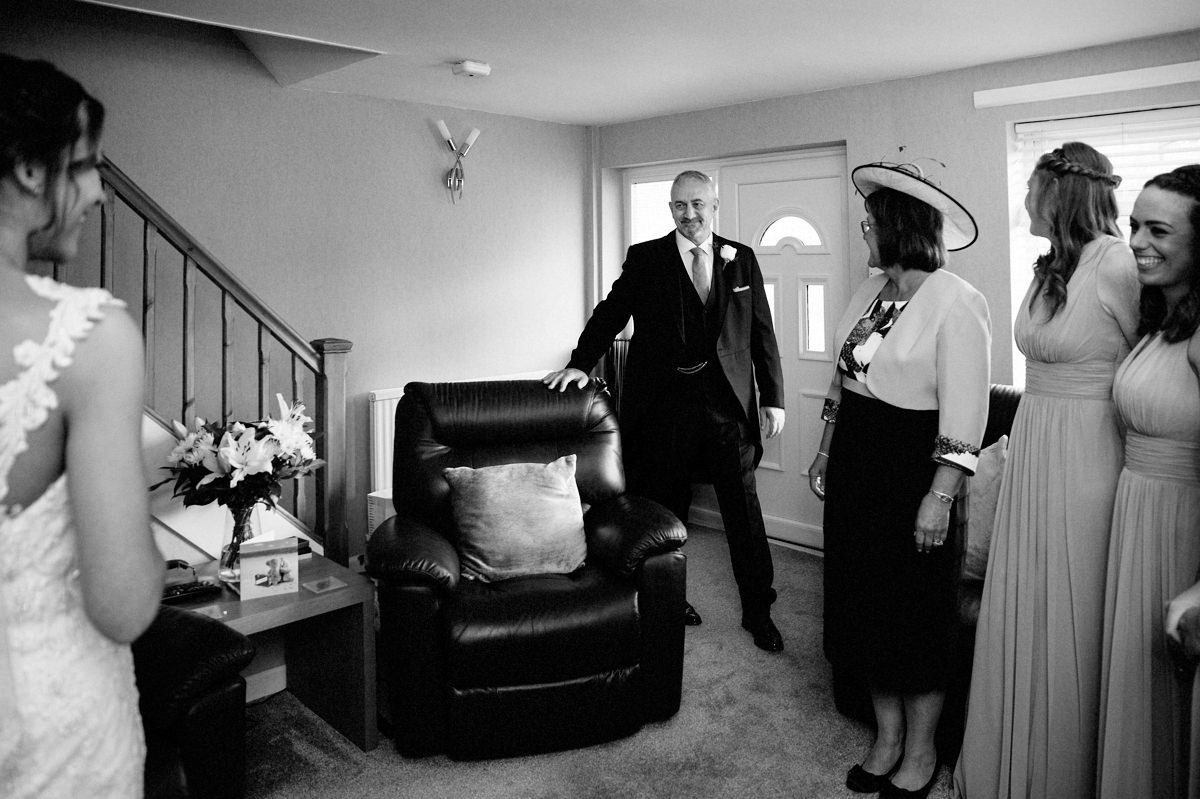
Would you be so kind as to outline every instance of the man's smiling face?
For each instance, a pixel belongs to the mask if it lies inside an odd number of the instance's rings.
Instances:
[[[703,242],[712,233],[712,225],[718,205],[717,199],[711,183],[690,179],[675,184],[671,191],[670,208],[677,230],[686,238],[696,244]]]

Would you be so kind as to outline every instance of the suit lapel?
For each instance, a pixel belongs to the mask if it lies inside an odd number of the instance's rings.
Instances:
[[[673,231],[659,241],[661,263],[665,266],[661,274],[663,291],[666,304],[674,318],[680,342],[684,341],[685,331],[684,327],[683,290],[685,286],[682,276],[682,262],[676,240],[675,231]],[[688,282],[686,288],[692,288]]]
[[[735,267],[722,260],[720,256],[721,247],[729,242],[713,234],[713,253],[712,286],[711,290],[715,296],[716,307],[713,312],[718,331],[722,329],[732,287],[736,282]]]

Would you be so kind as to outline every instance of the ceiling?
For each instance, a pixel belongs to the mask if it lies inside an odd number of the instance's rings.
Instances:
[[[88,2],[232,29],[284,87],[420,102],[569,124],[600,125],[933,73],[1200,28],[1200,2],[1189,0],[967,0],[506,0],[81,0]],[[486,61],[493,69],[488,77],[453,76],[451,65],[460,60]]]

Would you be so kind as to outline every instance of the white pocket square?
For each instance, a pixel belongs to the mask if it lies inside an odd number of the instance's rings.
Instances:
[[[742,286],[733,288],[733,293],[736,293],[746,291],[750,289],[750,286]]]

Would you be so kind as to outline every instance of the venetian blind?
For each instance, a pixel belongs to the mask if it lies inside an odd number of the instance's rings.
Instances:
[[[1082,141],[1092,146],[1109,158],[1122,182],[1116,193],[1120,215],[1118,221],[1123,235],[1128,236],[1128,218],[1140,190],[1150,178],[1184,164],[1200,163],[1200,104],[1145,111],[1015,123],[1010,141],[1009,173],[1010,235],[1010,262],[1012,286],[1012,311],[1014,321],[1032,277],[1032,265],[1037,256],[1048,249],[1047,240],[1031,236],[1028,231],[1029,219],[1023,208],[1027,181],[1039,157],[1069,141]],[[1014,345],[1014,382],[1021,386],[1024,378],[1024,359]]]

